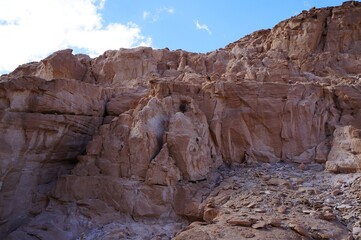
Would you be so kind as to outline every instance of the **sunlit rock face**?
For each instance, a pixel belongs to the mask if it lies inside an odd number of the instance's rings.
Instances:
[[[278,24],[272,29],[255,32],[221,49],[205,54],[192,53],[180,50],[141,48],[108,51],[94,59],[84,55],[73,55],[70,49],[58,51],[41,61],[22,65],[11,73],[0,77],[0,238],[17,239],[72,239],[84,236],[93,239],[105,237],[104,225],[112,237],[126,238],[124,231],[114,232],[111,224],[120,223],[128,227],[129,239],[143,225],[140,236],[169,238],[186,226],[187,221],[204,220],[210,222],[219,215],[220,208],[205,201],[225,178],[219,169],[241,164],[270,163],[324,164],[330,172],[361,172],[361,163],[359,158],[361,119],[361,3],[351,1],[337,7],[309,10]],[[191,236],[189,232],[177,237]],[[223,205],[228,201],[219,200]]]

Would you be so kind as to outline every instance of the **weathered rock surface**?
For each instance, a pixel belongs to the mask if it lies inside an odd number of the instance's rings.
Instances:
[[[361,3],[352,1],[337,7],[309,10],[278,24],[271,30],[262,30],[249,35],[221,49],[205,54],[143,48],[108,51],[94,59],[84,55],[73,55],[71,49],[59,51],[41,61],[22,65],[11,73],[0,77],[0,238],[15,239],[111,239],[115,238],[142,239],[169,239],[189,222],[195,221],[175,238],[222,239],[262,238],[273,239],[324,238],[339,239],[359,235],[357,192],[358,182],[353,175],[346,175],[354,181],[352,191],[341,184],[329,190],[335,175],[323,171],[322,163],[331,172],[361,172],[359,132],[361,128]],[[305,184],[305,177],[317,176],[322,176]],[[339,222],[347,221],[347,228]],[[327,204],[319,203],[322,198]]]
[[[34,77],[22,77],[0,83],[1,101],[0,120],[0,144],[1,148],[0,155],[1,160],[0,165],[0,190],[1,207],[0,216],[2,220],[1,233],[15,229],[25,221],[31,215],[38,215],[47,204],[49,194],[58,176],[68,172],[74,166],[76,157],[84,151],[86,144],[102,122],[104,109],[105,97],[100,88],[74,80],[57,80],[47,81]]]
[[[336,172],[361,172],[361,161],[360,157],[361,149],[361,139],[360,141],[361,134],[361,130],[355,128],[351,126],[346,126],[338,128],[334,132],[334,137],[332,147],[327,160],[326,167],[329,171]]]
[[[357,232],[360,224],[360,215],[361,207],[358,198],[360,177],[360,173],[350,174],[338,176],[328,172],[323,171],[323,166],[319,164],[308,164],[307,170],[301,170],[298,164],[286,164],[282,163],[262,164],[243,164],[229,168],[220,168],[219,172],[223,175],[223,180],[220,185],[213,189],[205,201],[208,205],[212,202],[213,209],[217,208],[217,215],[209,222],[194,222],[177,235],[174,239],[270,239],[348,239],[352,236],[351,229]],[[334,196],[329,189],[341,189],[342,194]],[[289,182],[285,185],[276,185],[274,179],[279,179],[278,182]],[[284,207],[285,211],[279,212],[279,207]]]

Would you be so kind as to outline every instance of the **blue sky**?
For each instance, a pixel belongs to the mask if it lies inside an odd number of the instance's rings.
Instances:
[[[0,63],[0,73],[6,73],[13,70],[20,64],[32,61],[38,61],[59,49],[72,48],[77,53],[84,53],[95,57],[110,49],[129,48],[139,46],[150,46],[154,48],[163,48],[167,47],[172,50],[181,49],[193,52],[209,52],[223,47],[256,30],[271,28],[279,22],[298,14],[303,10],[308,10],[314,6],[320,7],[341,5],[343,1],[337,0],[254,0],[250,1],[238,0],[219,1],[181,0],[71,0],[0,0]]]
[[[254,31],[262,29],[271,28],[279,22],[290,17],[298,14],[303,10],[307,10],[314,6],[319,7],[340,5],[344,1],[336,0],[301,1],[293,0],[259,0],[245,1],[241,0],[215,1],[196,1],[192,0],[172,1],[159,0],[147,1],[136,0],[130,1],[107,0],[102,11],[105,21],[110,22],[124,22],[131,21],[140,26],[143,34],[152,38],[152,46],[158,48],[182,49],[194,52],[208,52],[224,46]],[[143,18],[143,12],[147,12],[158,15],[157,21]],[[208,26],[209,32],[203,29],[196,29],[196,23],[198,19],[199,24]],[[173,9],[172,14],[163,9],[165,9]]]

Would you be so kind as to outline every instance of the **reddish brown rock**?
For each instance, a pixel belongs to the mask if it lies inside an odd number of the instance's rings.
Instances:
[[[70,79],[83,80],[87,82],[94,82],[94,77],[89,76],[88,69],[90,66],[90,57],[86,55],[73,55],[71,49],[64,49],[56,52],[52,54],[38,63],[25,64],[21,66],[11,73],[10,76],[14,77],[29,76],[34,76],[42,78],[46,80],[50,80],[58,78],[66,79]]]
[[[0,123],[0,159],[0,187],[0,197],[1,205],[0,218],[7,221],[1,226],[0,235],[2,235],[11,229],[20,225],[27,220],[30,214],[39,214],[49,201],[48,197],[55,182],[60,175],[67,173],[72,169],[76,162],[76,157],[84,150],[87,143],[96,130],[101,125],[104,109],[105,97],[100,88],[74,80],[56,80],[48,81],[35,77],[23,77],[0,83],[1,100]]]
[[[228,220],[227,221],[228,224],[235,226],[241,226],[250,227],[257,222],[257,220],[253,218],[239,217],[234,217]]]

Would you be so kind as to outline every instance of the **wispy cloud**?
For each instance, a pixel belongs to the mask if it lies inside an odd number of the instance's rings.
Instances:
[[[175,10],[173,9],[175,8],[166,8],[165,11],[166,11],[170,14],[173,14]]]
[[[161,15],[161,14],[165,13],[172,14],[175,12],[175,9],[171,7],[162,7],[164,8],[159,8],[154,12],[153,13],[148,11],[143,11],[143,18],[144,20],[148,20],[152,22],[157,22],[159,19]]]
[[[201,24],[197,19],[195,23],[196,24],[196,28],[200,30],[204,30],[208,32],[210,35],[211,33],[211,32],[209,28],[206,24]]]
[[[312,7],[311,3],[307,1],[303,1],[303,6],[306,8],[311,8]]]
[[[150,12],[146,11],[144,11],[143,14],[143,19],[145,20],[150,16]]]
[[[93,56],[102,54],[105,50],[134,47],[141,45],[151,45],[151,39],[142,35],[141,30],[135,23],[119,23],[103,24],[102,16],[99,11],[104,7],[105,0],[54,0],[50,1],[36,0],[12,0],[0,2],[0,37],[1,41],[0,48],[0,72],[11,71],[20,64],[32,61],[37,61],[45,57],[54,51],[65,48],[78,48]]]

